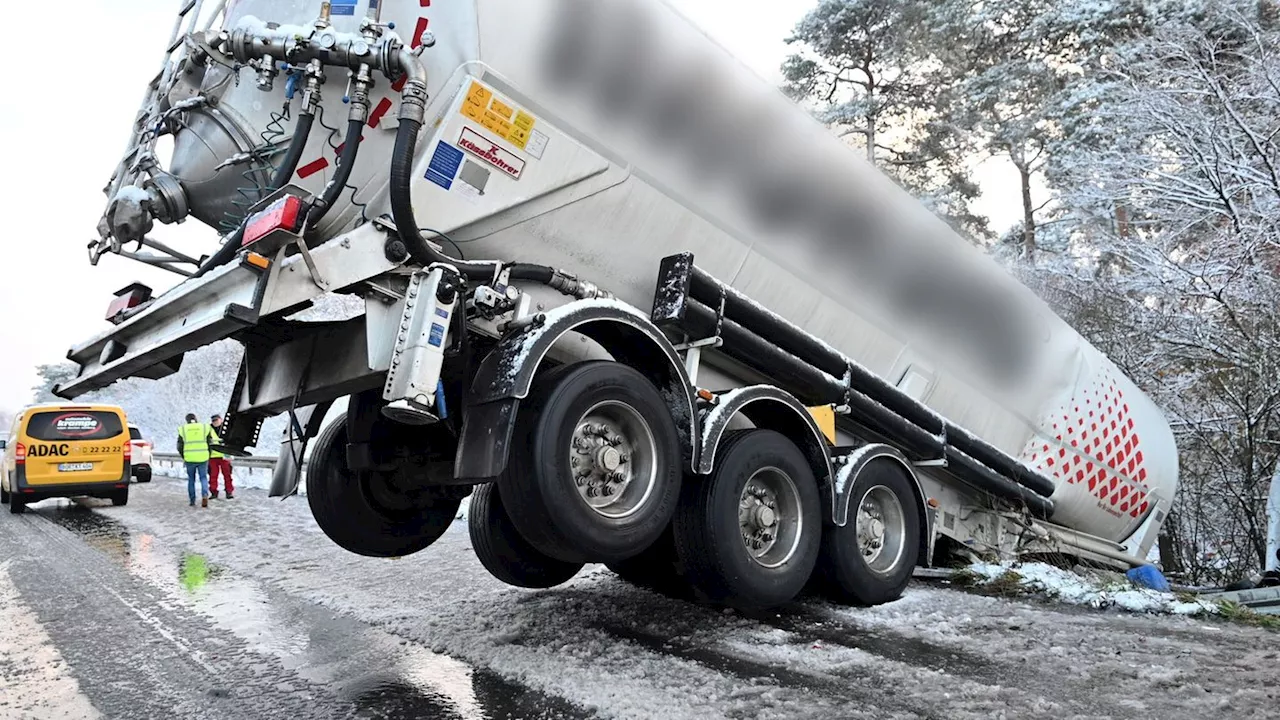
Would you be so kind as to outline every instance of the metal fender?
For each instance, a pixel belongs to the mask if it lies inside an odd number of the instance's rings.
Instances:
[[[868,444],[841,458],[840,468],[836,473],[832,496],[832,522],[841,528],[847,524],[852,489],[860,473],[874,462],[891,462],[899,465],[909,478],[916,497],[916,509],[923,520],[921,542],[926,551],[928,562],[932,563],[933,513],[927,511],[923,488],[911,462],[896,448],[883,444]]]
[[[691,469],[697,469],[699,447],[695,395],[682,360],[664,334],[640,310],[614,300],[582,300],[526,318],[515,330],[508,332],[482,362],[473,379],[471,393],[455,463],[456,479],[482,479],[496,477],[505,467],[520,400],[528,396],[535,374],[553,345],[568,332],[577,332],[599,343],[618,362],[635,368],[656,385],[682,433],[681,444]]]
[[[748,419],[758,428],[775,430],[790,438],[805,454],[821,486],[834,493],[832,465],[826,439],[813,416],[801,402],[785,391],[769,385],[757,385],[734,390],[718,396],[718,403],[703,415],[698,469],[699,475],[713,472],[716,451],[731,420],[740,414]],[[830,499],[834,507],[835,497],[833,493]]]

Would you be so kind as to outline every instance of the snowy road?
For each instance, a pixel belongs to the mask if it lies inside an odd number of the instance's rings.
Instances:
[[[515,591],[489,578],[475,560],[462,522],[434,547],[407,559],[372,560],[349,555],[330,544],[313,524],[304,498],[279,503],[252,489],[203,511],[186,506],[184,487],[162,478],[148,486],[134,486],[129,506],[118,509],[95,501],[41,503],[20,516],[0,513],[0,717],[245,718],[581,718],[585,717],[730,718],[1262,718],[1280,715],[1280,635],[1204,620],[1128,615],[987,598],[936,586],[915,585],[904,600],[876,609],[847,609],[810,599],[765,617],[751,618],[676,601],[628,586],[603,569],[590,569],[564,588],[540,592]]]

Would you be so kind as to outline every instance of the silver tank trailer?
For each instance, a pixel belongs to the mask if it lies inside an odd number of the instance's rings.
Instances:
[[[418,152],[413,202],[420,226],[449,234],[473,258],[508,258],[560,267],[610,290],[637,307],[650,307],[659,258],[691,250],[700,266],[828,343],[959,425],[1056,481],[1054,522],[1111,540],[1123,541],[1158,507],[1169,508],[1179,474],[1173,435],[1158,408],[1106,358],[997,265],[723,50],[670,6],[658,0],[472,0],[433,4],[404,0],[339,0],[330,4],[333,29],[354,32],[365,15],[376,16],[423,54],[431,98]],[[185,128],[175,138],[171,171],[182,182],[193,216],[219,228],[257,199],[272,160],[248,157],[265,140],[287,140],[293,121],[280,118],[291,84],[278,77],[269,91],[218,69],[170,97],[174,103],[201,94],[213,100],[185,111]],[[331,237],[388,211],[388,162],[395,134],[399,87],[380,78],[371,96],[371,113],[346,193],[325,219],[320,234]],[[323,88],[323,129],[314,130],[293,182],[318,195],[332,175],[345,118],[343,77],[332,69]],[[307,29],[320,5],[308,0],[230,0],[224,28],[273,22]]]

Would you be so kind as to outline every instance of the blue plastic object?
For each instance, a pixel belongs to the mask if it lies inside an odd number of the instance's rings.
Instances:
[[[1169,583],[1157,567],[1151,565],[1144,565],[1129,570],[1126,575],[1133,583],[1139,586],[1162,592],[1169,592],[1171,588]]]
[[[448,417],[448,412],[446,404],[444,387],[442,381],[438,381],[436,392],[436,406],[439,412],[440,419],[444,419]]]

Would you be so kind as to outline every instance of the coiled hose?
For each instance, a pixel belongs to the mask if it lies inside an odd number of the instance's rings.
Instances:
[[[314,114],[304,112],[299,114],[294,134],[283,162],[276,170],[271,180],[267,194],[284,186],[293,176],[304,152],[313,125]],[[239,225],[225,240],[222,246],[193,274],[192,278],[199,278],[210,271],[227,263],[239,251],[247,223],[246,217]]]

